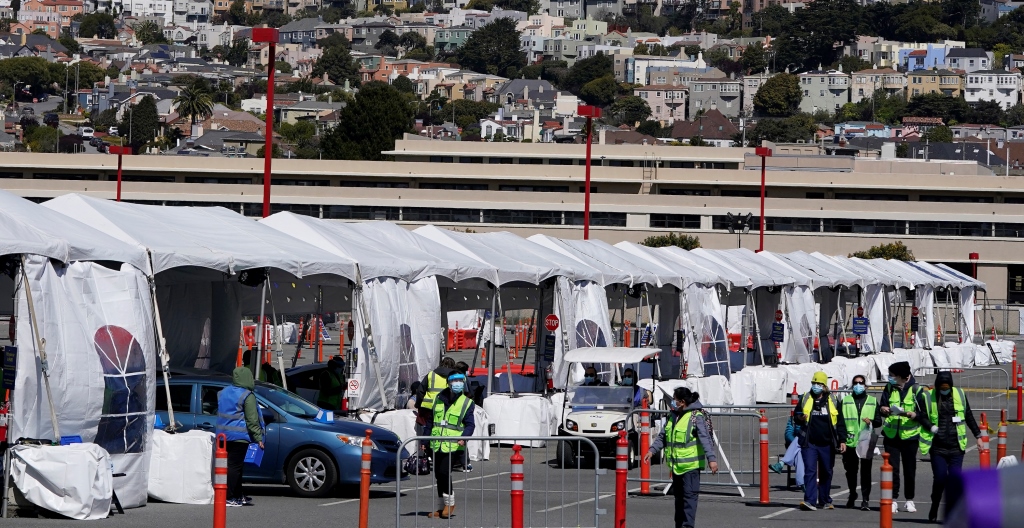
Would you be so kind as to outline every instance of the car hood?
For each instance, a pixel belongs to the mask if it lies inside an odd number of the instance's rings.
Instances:
[[[337,434],[343,434],[358,437],[364,437],[367,429],[371,430],[371,440],[383,440],[385,444],[393,445],[402,443],[395,433],[382,427],[354,420],[340,418],[336,418],[334,422],[328,423],[319,422],[314,420],[307,420],[310,428],[314,430],[320,430]]]

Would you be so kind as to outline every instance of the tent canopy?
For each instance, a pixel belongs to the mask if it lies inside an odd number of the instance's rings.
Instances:
[[[810,255],[821,260],[833,262],[853,273],[860,275],[864,278],[865,284],[880,284],[897,288],[903,288],[912,289],[914,284],[900,276],[883,269],[874,266],[863,260],[849,257],[837,256],[830,256],[815,252]]]
[[[284,271],[298,278],[322,274],[338,275],[353,280],[357,277],[356,263],[350,259],[327,252],[221,207],[185,207],[144,205],[110,201],[70,193],[46,202],[44,206],[81,221],[120,240],[151,251],[153,267],[143,266],[154,275],[174,268],[195,267],[215,270],[230,274],[253,268],[272,268]]]
[[[787,277],[774,277],[765,271],[763,266],[747,261],[744,254],[731,254],[726,250],[710,250],[698,248],[688,252],[689,256],[700,264],[714,269],[724,275],[727,274],[734,286],[738,286],[745,281],[746,285],[741,287],[752,289],[794,284],[794,279]],[[680,248],[665,248],[683,252]],[[740,282],[734,282],[735,277],[740,277]]]
[[[815,258],[811,255],[801,251],[796,251],[784,254],[763,252],[762,255],[779,258],[802,270],[808,270],[818,276],[814,284],[814,288],[840,286],[851,287],[856,285],[863,286],[865,282],[864,278],[844,268],[833,262]]]
[[[949,282],[921,271],[917,268],[909,265],[905,262],[893,259],[885,259],[877,258],[863,261],[872,266],[883,269],[908,281],[915,287],[920,286],[928,286],[937,288],[949,286]],[[855,258],[853,260],[863,260]]]
[[[5,191],[0,191],[0,255],[27,254],[40,255],[67,263],[75,261],[112,261],[128,263],[140,269],[146,269],[147,258],[144,250],[118,240],[66,216]]]
[[[617,284],[633,285],[644,283],[655,286],[670,285],[681,287],[681,278],[666,271],[653,271],[639,263],[627,253],[604,242],[593,240],[567,240],[539,234],[526,239],[597,269],[604,275],[604,285]]]
[[[570,350],[564,355],[564,361],[568,362],[605,363],[637,363],[654,357],[661,353],[661,349],[653,348],[598,347],[582,347]]]
[[[976,281],[969,277],[963,276],[959,274],[950,274],[948,271],[928,262],[918,261],[910,261],[905,264],[914,268],[922,273],[935,278],[944,282],[947,287],[962,288],[971,286],[975,286]]]
[[[965,282],[969,282],[968,286],[973,286],[979,290],[986,291],[986,287],[985,283],[966,275],[959,271],[944,264],[940,263],[935,265],[936,267],[944,271],[952,277],[957,277]]]
[[[699,265],[690,259],[676,258],[661,250],[666,248],[652,248],[629,242],[619,242],[614,247],[635,258],[640,258],[645,266],[673,276],[679,277],[680,281],[679,287],[683,289],[692,284],[699,284],[710,286],[717,284],[729,286],[729,282],[717,273]],[[684,256],[685,251],[680,250]]]

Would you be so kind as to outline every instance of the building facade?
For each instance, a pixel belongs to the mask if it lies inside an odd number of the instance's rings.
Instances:
[[[798,74],[803,97],[800,104],[800,110],[809,113],[813,113],[819,110],[834,112],[850,101],[850,76],[839,70],[816,70]]]

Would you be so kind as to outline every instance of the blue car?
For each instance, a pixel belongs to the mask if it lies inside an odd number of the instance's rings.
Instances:
[[[399,437],[391,431],[372,425],[346,419],[337,419],[332,423],[323,423],[313,420],[320,409],[295,394],[269,384],[256,382],[255,394],[266,426],[265,451],[261,466],[245,465],[244,482],[267,484],[287,483],[296,494],[303,497],[325,497],[337,486],[357,486],[360,480],[361,445],[367,429],[371,429],[373,445],[371,468],[371,483],[388,483],[400,478],[408,478],[396,464],[396,455],[401,445]],[[200,371],[173,377],[170,382],[171,404],[181,430],[197,429],[214,432],[217,414],[217,397],[220,390],[232,384],[229,376],[218,373]],[[159,376],[156,397],[156,412],[168,424],[166,390]],[[402,459],[410,455],[403,448]]]

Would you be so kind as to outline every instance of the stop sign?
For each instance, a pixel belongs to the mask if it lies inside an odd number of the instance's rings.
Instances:
[[[857,312],[857,316],[859,317],[863,317],[864,312],[863,307],[859,306],[858,305]]]
[[[775,320],[780,323],[783,319],[783,313],[780,309],[775,312]]]
[[[916,306],[912,308],[912,316],[917,317],[919,314],[919,310]]]
[[[354,322],[351,318],[348,322],[347,327],[347,332],[348,338],[350,341],[355,338],[354,337]]]
[[[550,333],[558,329],[559,325],[559,320],[557,316],[553,314],[550,314],[546,316],[544,321],[545,327]]]

